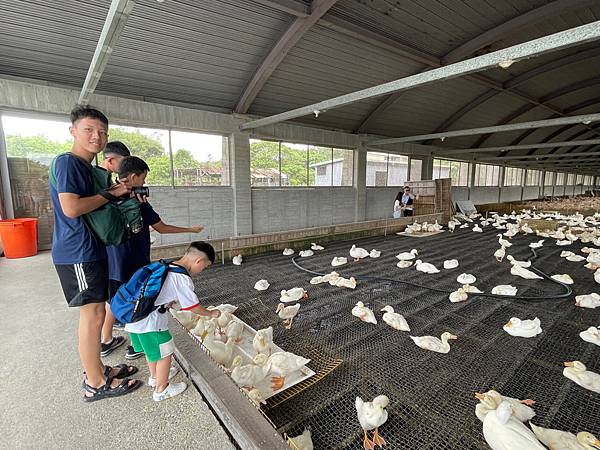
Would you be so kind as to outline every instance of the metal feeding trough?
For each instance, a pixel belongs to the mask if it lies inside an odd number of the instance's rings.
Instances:
[[[495,389],[508,396],[536,400],[534,424],[573,432],[584,431],[599,433],[600,396],[574,384],[562,375],[563,361],[580,360],[593,372],[600,372],[600,347],[582,341],[577,333],[600,323],[600,310],[575,308],[573,296],[592,292],[598,288],[591,273],[577,263],[566,262],[558,256],[562,248],[550,243],[539,249],[533,265],[550,275],[569,272],[575,281],[571,298],[564,298],[564,286],[548,280],[526,280],[511,276],[509,262],[498,263],[492,255],[498,246],[495,229],[485,228],[483,233],[473,233],[467,229],[416,240],[394,235],[326,245],[326,249],[298,262],[305,272],[292,264],[292,258],[276,254],[245,258],[242,266],[212,267],[195,279],[196,292],[204,305],[227,303],[239,306],[234,315],[254,329],[274,326],[274,342],[283,349],[312,359],[308,366],[315,375],[274,396],[261,409],[280,435],[298,435],[309,426],[316,449],[362,449],[363,437],[354,406],[356,395],[370,401],[380,393],[389,396],[388,420],[379,430],[391,449],[487,449],[481,424],[473,412],[477,402],[473,393]],[[355,290],[325,285],[309,285],[313,273],[329,273],[333,256],[347,256],[352,244],[381,251],[381,258],[352,262],[334,269],[345,277],[353,276],[359,281]],[[447,295],[459,287],[455,277],[463,271],[477,276],[476,286],[487,294],[498,284],[511,284],[518,289],[517,297],[495,297],[473,294],[463,303],[451,303]],[[281,290],[303,286],[308,292],[290,331],[284,328],[275,312]],[[430,275],[396,267],[396,253],[418,248],[420,259],[442,268],[444,259],[459,259],[457,268]],[[529,340],[508,335],[501,327],[512,317],[540,318],[543,333]],[[458,336],[448,354],[431,353],[416,346],[408,336],[439,335],[446,330]],[[396,331],[382,322],[380,310],[387,304],[406,317],[411,333]],[[528,245],[536,237],[514,236],[510,254],[520,261],[532,257]],[[378,325],[362,323],[350,311],[359,300],[375,311]],[[267,291],[257,292],[252,288],[258,279],[267,279],[271,285]],[[575,252],[583,245],[577,242],[568,248]]]

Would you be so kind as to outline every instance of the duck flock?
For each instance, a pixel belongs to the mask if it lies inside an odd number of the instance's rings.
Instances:
[[[566,262],[559,266],[567,269],[571,263],[588,269],[589,278],[600,284],[600,213],[586,217],[578,213],[571,215],[524,210],[503,215],[495,214],[488,218],[477,214],[454,216],[445,227],[436,222],[432,224],[415,222],[407,227],[404,234],[434,233],[445,231],[454,233],[459,229],[470,229],[475,234],[494,229],[498,247],[489,257],[500,263],[506,260],[510,266],[510,277],[539,283],[551,281],[564,287],[573,285],[576,280],[568,273],[544,274],[535,268],[535,260],[519,260],[510,254],[521,244],[514,237],[520,235],[535,235],[535,241],[529,243],[528,248],[532,253],[543,252],[543,247],[554,246],[565,247],[558,256]],[[270,377],[272,391],[286,388],[286,377],[302,369],[310,360],[289,352],[273,351],[273,328],[258,330],[252,338],[253,355],[246,363],[233,351],[242,334],[242,322],[234,317],[235,307],[227,304],[216,306],[223,312],[219,319],[208,320],[182,312],[174,314],[193,334],[199,337],[210,354],[257,403],[263,402],[264,394],[255,386]],[[535,401],[529,399],[521,400],[504,396],[493,389],[484,393],[472,392],[479,402],[473,412],[481,422],[482,436],[493,450],[516,449],[522,450],[550,448],[555,450],[568,449],[600,449],[600,441],[590,431],[599,432],[600,417],[595,421],[597,430],[581,430],[576,434],[535,425]],[[440,268],[422,259],[418,248],[401,250],[395,257],[400,277],[405,270],[422,272],[422,286],[428,286],[427,275],[440,273],[456,281],[456,289],[446,294],[450,303],[470,302],[470,294],[499,296],[518,299],[518,288],[511,284],[496,285],[486,293],[477,287],[477,274],[459,273],[460,257],[445,260]],[[388,304],[376,311],[359,301],[347,313],[370,326],[379,327],[378,317],[394,331],[407,333],[412,343],[423,350],[440,354],[439,359],[452,351],[450,340],[459,346],[461,336],[445,330],[440,336],[412,336],[410,321]],[[388,419],[387,407],[390,401],[383,391],[372,399],[355,398],[357,424],[363,429],[363,447],[367,450],[385,446],[385,440],[379,432]],[[383,254],[377,249],[368,250],[352,244],[347,255],[335,255],[330,264],[336,270],[317,275],[308,280],[309,285],[328,284],[334,288],[354,289],[362,282],[360,276],[344,278],[339,272],[379,257]],[[312,297],[303,286],[291,286],[279,292],[279,302],[274,312],[284,329],[291,330],[295,318],[302,315],[302,305],[311,302]],[[564,361],[563,375],[583,389],[598,394],[593,398],[600,406],[600,374],[590,371],[582,361]],[[518,339],[534,339],[544,332],[544,325],[538,317],[508,317],[501,330],[515,338],[515,345],[519,345]],[[574,296],[576,307],[590,309],[600,307],[600,295],[595,292]],[[600,325],[580,330],[578,338],[593,346],[600,346]],[[300,435],[289,440],[292,448],[313,449],[311,431],[307,429]],[[308,258],[324,250],[323,246],[312,242],[311,248],[298,251],[299,258]],[[270,282],[261,278],[254,285],[255,290],[268,293]],[[532,221],[548,221],[548,229],[529,226]],[[577,241],[586,245],[577,252],[568,250]],[[294,258],[297,251],[287,247],[282,254]],[[242,255],[237,255],[232,263],[242,265]]]

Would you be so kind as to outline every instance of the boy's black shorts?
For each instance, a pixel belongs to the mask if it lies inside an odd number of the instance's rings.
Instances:
[[[97,303],[106,302],[108,295],[108,263],[106,259],[99,261],[74,264],[56,265],[55,266],[66,301],[70,307],[77,307],[92,303]]]

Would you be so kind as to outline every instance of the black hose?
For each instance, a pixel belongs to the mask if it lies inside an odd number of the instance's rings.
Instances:
[[[573,292],[569,286],[552,278],[545,273],[531,265],[529,269],[546,279],[563,287],[565,292],[561,294],[554,294],[541,297],[521,296],[509,296],[487,293],[475,293],[472,295],[481,296],[502,299],[521,300],[529,302],[539,302],[552,299],[560,300],[569,298]],[[381,277],[362,276],[358,277],[353,277],[357,280],[370,281],[382,281],[403,284],[449,295],[451,292],[433,287],[421,285],[407,281]],[[327,274],[313,271],[300,266],[296,261],[297,256],[291,259],[295,267],[303,271],[318,276],[323,276]],[[532,247],[530,249],[534,256],[529,261],[536,259],[538,255]]]

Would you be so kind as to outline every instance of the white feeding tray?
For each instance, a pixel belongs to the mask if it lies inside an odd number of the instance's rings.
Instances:
[[[287,375],[283,387],[277,390],[273,390],[271,386],[271,375],[268,375],[265,379],[253,386],[261,391],[263,399],[266,400],[307,379],[315,375],[314,371],[306,366],[302,366],[300,369]],[[253,347],[253,341],[256,331],[252,327],[233,315],[233,319],[244,326],[242,333],[240,343],[235,345],[233,351],[234,357],[238,355],[242,358],[242,365],[250,364],[257,353]],[[274,343],[272,353],[285,351]],[[201,343],[200,338],[189,331],[187,332],[199,343]]]

